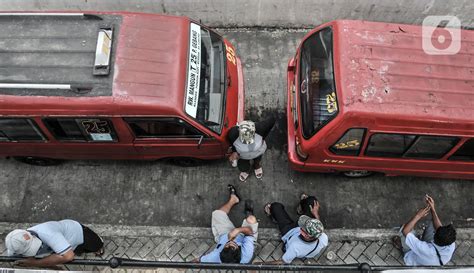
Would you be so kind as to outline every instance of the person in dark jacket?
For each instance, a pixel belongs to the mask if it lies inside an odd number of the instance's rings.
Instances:
[[[262,157],[267,148],[265,140],[275,123],[275,117],[271,117],[259,122],[255,122],[246,120],[241,122],[229,130],[228,139],[231,144],[232,152],[233,152],[230,158],[233,163],[233,167],[237,166],[240,171],[239,180],[243,182],[246,181],[253,167],[255,175],[257,179],[262,179],[263,175],[263,169],[261,163]],[[234,164],[236,160],[238,164]]]

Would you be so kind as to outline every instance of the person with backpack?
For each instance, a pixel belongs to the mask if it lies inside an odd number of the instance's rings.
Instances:
[[[426,194],[425,199],[427,206],[418,210],[416,214],[401,228],[401,235],[393,238],[394,245],[403,252],[405,264],[409,266],[442,266],[447,264],[451,259],[455,250],[456,232],[455,228],[451,224],[443,226],[436,212],[434,199]],[[420,239],[415,236],[414,229],[419,220],[427,216],[431,211],[432,220],[425,229]]]

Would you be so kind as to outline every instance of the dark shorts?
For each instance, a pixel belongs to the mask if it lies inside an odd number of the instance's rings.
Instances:
[[[99,235],[98,235],[93,231],[89,228],[81,224],[83,231],[84,241],[82,245],[77,246],[74,252],[77,255],[81,255],[84,253],[92,253],[97,252],[102,249],[104,244],[103,241]]]

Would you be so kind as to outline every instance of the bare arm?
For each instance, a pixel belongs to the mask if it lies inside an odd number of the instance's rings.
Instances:
[[[23,260],[18,261],[18,265],[22,266],[33,267],[50,267],[70,262],[74,259],[74,254],[73,250],[68,250],[67,252],[62,255],[57,254],[53,254],[41,259],[30,258]]]
[[[435,203],[433,198],[428,195],[426,195],[425,200],[429,207],[431,212],[434,229],[437,230],[440,226],[441,228],[442,224],[439,218],[435,209]]]
[[[415,215],[404,225],[402,232],[404,236],[407,236],[414,228],[417,222],[428,214],[430,210],[429,206],[427,206],[427,207],[419,209]]]
[[[253,235],[253,232],[251,228],[247,226],[247,227],[234,228],[233,230],[228,233],[228,239],[229,241],[234,239],[241,233],[247,236],[249,236]]]

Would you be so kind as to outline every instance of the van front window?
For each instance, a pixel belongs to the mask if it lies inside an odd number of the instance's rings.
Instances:
[[[221,135],[225,107],[226,85],[225,46],[221,38],[216,34],[191,22],[189,48],[189,59],[187,73],[187,83],[185,99],[185,109],[186,113],[208,128]]]
[[[310,36],[303,44],[301,50],[299,89],[302,123],[302,130],[304,138],[309,138],[313,135],[328,122],[337,115],[338,111],[337,99],[334,80],[333,61],[333,49],[332,28],[326,28]]]

